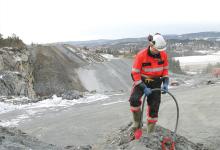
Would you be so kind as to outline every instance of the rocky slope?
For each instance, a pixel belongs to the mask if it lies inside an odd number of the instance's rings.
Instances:
[[[30,98],[34,98],[35,97],[35,93],[33,89],[33,84],[34,80],[33,75],[33,70],[32,63],[29,58],[30,54],[28,50],[26,49],[22,49],[7,47],[3,47],[5,48],[0,48],[0,95],[9,96],[13,95],[16,96],[26,96]]]
[[[79,49],[73,46],[69,45],[61,45],[55,44],[57,45],[40,46],[36,46],[31,48],[31,59],[34,63],[34,67],[33,75],[35,79],[34,86],[34,90],[38,96],[42,97],[46,97],[50,96],[54,94],[61,96],[66,99],[72,99],[80,97],[83,93],[79,93],[87,91],[82,84],[76,71],[76,69],[82,66],[86,65],[90,63],[96,63],[105,61],[106,59],[100,55],[83,49]]]
[[[69,53],[69,55],[55,47],[56,46],[36,46],[31,49],[31,59],[34,63],[33,68],[34,68],[33,75],[35,79],[34,85],[34,89],[37,95],[41,97],[46,96],[51,96],[54,94],[56,94],[60,96],[65,93],[69,95],[75,95],[76,91],[75,90],[81,91],[85,91],[84,87],[82,87],[76,75],[74,69],[79,65],[73,61],[71,57],[72,57]]]
[[[1,132],[0,141],[0,149],[3,150],[22,150],[20,149],[26,150],[30,149],[35,150],[40,150],[38,149],[45,150],[49,150],[47,149],[54,150],[58,150],[59,148],[53,145],[44,143],[33,137],[28,136],[27,134],[15,128],[10,128],[0,127],[0,134]]]
[[[108,60],[99,54],[97,54],[86,49],[79,48],[69,45],[64,45],[54,44],[52,45],[33,45],[23,49],[14,47],[6,47],[0,48],[0,95],[3,96],[0,101],[4,101],[10,97],[7,96],[22,96],[30,98],[32,100],[40,99],[44,99],[51,96],[55,94],[62,97],[66,99],[75,99],[81,97],[83,92],[87,91],[81,83],[81,82],[76,71],[79,67],[87,65],[91,63],[98,63]]]
[[[106,138],[106,142],[101,145],[97,145],[93,147],[96,149],[104,150],[116,150],[114,149],[123,150],[151,150],[160,150],[162,149],[162,145],[166,147],[166,149],[170,149],[172,144],[171,142],[166,142],[166,144],[162,144],[165,138],[170,138],[174,143],[175,141],[174,146],[176,150],[213,150],[206,147],[202,144],[198,143],[197,144],[190,141],[186,138],[177,134],[175,137],[173,132],[160,126],[156,126],[156,128],[155,133],[147,134],[146,127],[143,128],[143,134],[140,140],[136,140],[130,141],[129,136],[129,128],[130,128],[132,123],[131,123],[126,126],[121,127],[120,129],[111,134]]]
[[[0,149],[3,150],[91,150],[91,146],[72,146],[60,147],[50,144],[43,142],[34,137],[32,137],[23,132],[22,131],[15,128],[9,128],[1,127],[0,125]]]

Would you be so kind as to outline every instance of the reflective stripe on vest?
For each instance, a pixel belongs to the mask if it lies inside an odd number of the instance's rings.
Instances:
[[[168,66],[165,66],[164,69],[168,69]]]
[[[162,67],[152,68],[144,68],[142,69],[146,72],[157,72],[165,70],[163,69],[168,69],[168,66],[164,66],[166,67]]]
[[[140,73],[139,72],[141,71],[139,69],[133,68],[132,67],[132,72]]]
[[[141,83],[143,81],[141,80],[137,80],[139,81],[135,81],[134,84],[137,85]]]
[[[144,68],[142,69],[146,72],[158,72],[164,70],[164,67],[159,67],[157,68]]]

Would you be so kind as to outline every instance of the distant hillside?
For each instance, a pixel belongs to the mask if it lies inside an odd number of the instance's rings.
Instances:
[[[216,33],[217,32],[205,32],[203,33],[195,33],[180,35],[164,35],[167,40],[167,51],[171,57],[185,56],[198,55],[202,55],[218,51],[220,50],[220,40],[213,40],[215,35],[216,35],[215,39],[217,39],[218,34],[220,34],[220,32]],[[105,53],[117,55],[122,54],[127,54],[131,55],[136,53],[147,46],[147,41],[146,37],[144,38],[130,38],[114,40],[106,40],[101,42],[101,40],[96,42],[96,41],[86,41],[79,43],[73,43],[77,46],[81,47],[85,47],[90,50],[92,51],[96,51],[98,53]],[[211,37],[212,34],[212,39]],[[195,38],[192,37],[197,37]]]
[[[138,38],[128,38],[112,40],[102,39],[97,40],[81,41],[73,41],[63,42],[61,43],[67,44],[71,44],[77,46],[97,47],[98,46],[116,45],[128,43],[140,43],[145,42],[146,44],[146,37],[142,37]],[[206,32],[190,33],[178,35],[179,34],[168,34],[163,36],[167,39],[171,39],[186,40],[186,39],[193,40],[204,40],[215,41],[219,41],[220,39],[220,32],[216,32],[212,31],[213,32]]]
[[[195,33],[183,34],[182,37],[190,39],[190,38],[193,39],[194,38],[195,39],[196,38],[201,39],[208,38],[209,39],[214,38],[212,39],[217,38],[215,39],[219,38],[220,40],[220,32],[198,32],[200,33]]]
[[[164,36],[168,39],[178,39],[183,40],[187,39],[194,40],[192,39],[201,40],[212,40],[210,41],[220,40],[220,32],[216,32],[212,31],[214,32],[205,32],[191,33],[179,35],[166,35]]]
[[[61,43],[74,45],[76,46],[79,46],[84,47],[82,46],[93,47],[100,46],[109,45],[113,45],[121,43],[136,42],[146,41],[146,37],[141,37],[143,38],[126,38],[122,39],[110,40],[103,39],[97,40],[81,41],[73,41],[63,42]]]
[[[170,60],[169,61],[171,70],[176,73],[182,73],[178,62],[173,61],[173,57],[189,56],[198,55],[204,55],[214,53],[220,51],[220,32],[201,32],[199,33],[193,33],[178,35],[172,34],[174,35],[164,35],[167,41],[167,52],[169,56]],[[73,42],[68,42],[69,44],[73,44],[76,46],[83,47],[88,50],[94,52],[99,53],[103,53],[112,54],[116,56],[119,55],[123,55],[124,57],[128,57],[132,58],[136,53],[147,46],[147,37],[142,37],[140,38],[128,38],[113,40],[95,40],[91,41]]]
[[[62,45],[63,43],[66,44],[70,44],[78,46],[94,46],[108,44],[113,40],[109,40],[101,39],[100,40],[96,40],[82,41],[75,41],[61,42]]]

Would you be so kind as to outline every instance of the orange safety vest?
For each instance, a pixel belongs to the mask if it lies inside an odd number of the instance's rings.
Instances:
[[[131,75],[132,75],[132,79],[134,80],[135,85],[137,85],[142,82],[141,77],[168,77],[168,62],[167,53],[164,51],[160,51],[160,54],[159,52],[158,57],[153,57],[153,56],[150,52],[150,47],[147,48],[142,50],[137,54],[133,64]]]

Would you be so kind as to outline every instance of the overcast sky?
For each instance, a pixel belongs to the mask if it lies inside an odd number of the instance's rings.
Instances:
[[[205,31],[220,31],[220,4],[219,0],[0,0],[0,33],[6,36],[10,35],[14,33],[20,37],[24,42],[28,44],[32,42],[37,43],[43,43],[67,41],[92,40],[95,39],[115,39],[129,37],[142,37],[147,35],[150,33],[160,32],[163,34],[176,34]]]

